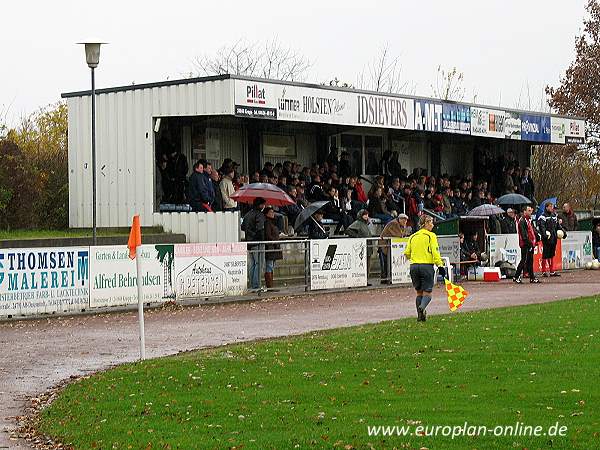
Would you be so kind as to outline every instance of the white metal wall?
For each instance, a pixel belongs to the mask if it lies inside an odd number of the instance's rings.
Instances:
[[[178,116],[233,115],[233,80],[211,81],[98,94],[96,102],[97,182],[97,222],[100,227],[130,226],[132,215],[139,214],[143,226],[153,226],[154,168],[153,117]],[[69,226],[74,227],[90,227],[92,223],[91,128],[90,124],[91,96],[68,97],[69,131],[68,142],[69,150]]]
[[[153,213],[153,225],[158,226],[162,226],[166,232],[178,233],[182,233],[186,235],[186,241],[190,243],[207,242],[236,242],[240,240],[240,216],[239,212],[227,212],[205,213],[189,212],[191,213]]]

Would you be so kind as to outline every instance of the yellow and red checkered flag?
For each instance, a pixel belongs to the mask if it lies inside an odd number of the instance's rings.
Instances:
[[[448,295],[448,299],[449,307],[451,311],[455,311],[461,306],[468,295],[468,292],[461,287],[452,283],[447,279],[445,279],[445,285]]]

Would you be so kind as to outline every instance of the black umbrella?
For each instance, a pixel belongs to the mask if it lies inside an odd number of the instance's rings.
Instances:
[[[517,205],[530,204],[533,202],[526,197],[522,195],[512,193],[514,194],[508,194],[504,195],[497,199],[497,205]]]
[[[324,207],[330,201],[318,201],[310,204],[305,208],[301,212],[297,217],[294,225],[294,229],[299,229],[301,225],[305,222],[317,211]]]

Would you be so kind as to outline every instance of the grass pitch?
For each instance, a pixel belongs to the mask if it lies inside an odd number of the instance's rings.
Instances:
[[[148,449],[242,448],[246,449],[343,448],[438,448],[442,449],[489,448],[600,448],[600,302],[598,297],[520,307],[432,317],[424,324],[409,319],[315,333],[295,337],[227,346],[122,366],[73,383],[41,416],[41,430],[77,448]],[[567,426],[566,436],[455,436],[414,436],[415,427],[456,426],[465,424],[479,426],[541,426],[546,433],[551,425]],[[368,426],[409,426],[411,436],[369,436]]]

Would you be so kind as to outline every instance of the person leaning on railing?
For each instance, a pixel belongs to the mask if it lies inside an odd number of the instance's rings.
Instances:
[[[390,277],[388,259],[389,248],[391,243],[391,238],[403,238],[411,235],[412,231],[411,227],[407,225],[408,221],[408,216],[402,212],[398,217],[386,224],[382,231],[378,245],[379,249],[378,249],[380,261],[382,283],[387,285],[390,281]]]
[[[434,266],[438,266],[438,271],[440,275],[445,276],[446,272],[440,253],[436,234],[432,232],[434,224],[433,218],[427,215],[422,215],[419,220],[420,229],[410,237],[406,248],[404,254],[410,261],[410,274],[412,282],[417,294],[416,299],[417,321],[426,321],[426,308],[430,302],[433,288],[435,282],[434,277],[435,273]]]

